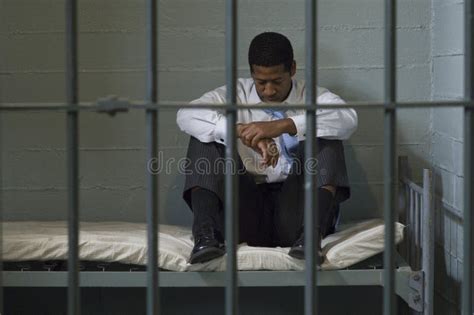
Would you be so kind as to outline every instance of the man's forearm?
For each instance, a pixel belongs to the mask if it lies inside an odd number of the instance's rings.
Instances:
[[[279,130],[281,130],[281,133],[279,134],[287,133],[292,136],[296,135],[297,131],[296,127],[292,119],[288,118],[284,118],[286,119],[283,119],[275,121],[279,126]]]
[[[270,134],[269,138],[278,137],[283,133],[287,133],[292,136],[296,135],[297,131],[296,125],[294,124],[293,120],[289,118],[284,119],[276,120],[269,122],[255,122],[246,124],[244,123],[236,123],[236,133],[238,138],[241,138],[242,131],[249,125],[261,123],[265,124],[265,128],[269,131],[264,133]]]

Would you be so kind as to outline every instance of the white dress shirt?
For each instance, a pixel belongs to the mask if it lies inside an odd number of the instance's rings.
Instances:
[[[226,145],[226,119],[224,110],[183,108],[177,112],[177,123],[181,130],[205,143],[215,142]],[[316,114],[317,118],[317,137],[344,140],[348,139],[356,129],[358,124],[357,113],[352,109],[334,108],[336,109],[318,109]],[[261,156],[252,149],[246,146],[238,138],[237,145],[239,154],[248,172],[253,174],[257,183],[285,181],[291,165],[281,153],[276,167],[269,166],[265,168],[260,165]],[[264,104],[258,95],[252,78],[237,80],[237,103],[244,105]],[[271,114],[259,109],[238,109],[237,114],[237,123],[247,123],[259,121],[270,121],[274,119]],[[306,124],[306,111],[299,109],[287,109],[286,116],[294,121],[297,132],[295,136],[300,141],[305,140]],[[223,86],[207,93],[190,103],[194,104],[226,104],[226,87]],[[305,104],[305,81],[292,80],[292,88],[286,100],[281,104]],[[343,100],[338,96],[323,88],[317,87],[317,104],[344,104]],[[281,139],[275,138],[275,142],[279,144]]]

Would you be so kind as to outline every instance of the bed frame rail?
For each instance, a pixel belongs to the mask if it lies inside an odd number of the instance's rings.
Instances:
[[[426,315],[433,315],[434,274],[434,227],[435,221],[432,203],[432,177],[431,170],[427,169],[423,169],[423,182],[421,187],[413,181],[411,171],[408,164],[408,158],[405,156],[400,156],[398,161],[399,169],[399,180],[400,184],[399,195],[399,220],[406,225],[405,241],[400,247],[402,254],[414,271],[419,272],[410,280],[410,286],[417,289],[418,293],[410,297],[409,305],[415,310]]]

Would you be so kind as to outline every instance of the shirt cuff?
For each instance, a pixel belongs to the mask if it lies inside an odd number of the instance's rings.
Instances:
[[[296,116],[290,117],[288,118],[292,119],[296,127],[297,132],[296,135],[298,139],[298,141],[302,141],[305,140],[306,136],[306,115],[298,115]]]
[[[225,144],[226,136],[226,127],[227,123],[225,115],[219,118],[219,119],[215,125],[214,133],[215,141],[215,142],[226,145]]]

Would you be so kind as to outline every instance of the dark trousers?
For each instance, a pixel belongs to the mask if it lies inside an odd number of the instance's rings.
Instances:
[[[290,173],[285,181],[278,183],[256,184],[252,174],[247,173],[239,156],[235,169],[238,178],[239,194],[239,241],[255,246],[291,246],[301,234],[304,217],[304,175],[305,171],[304,140],[298,146]],[[224,214],[223,203],[224,199],[225,157],[225,146],[215,142],[203,143],[191,136],[188,148],[187,159],[186,176],[183,197],[192,211],[192,191],[197,187],[208,190],[216,194],[220,201],[220,206],[218,210],[217,229],[224,234]],[[338,140],[327,140],[318,138],[318,150],[315,163],[310,164],[316,169],[317,185],[314,189],[314,193],[321,193],[320,186],[331,185],[337,187],[336,195],[332,204],[324,209],[320,209],[319,223],[320,233],[324,236],[332,232],[339,207],[339,203],[349,198],[350,194],[344,157],[342,142]]]

